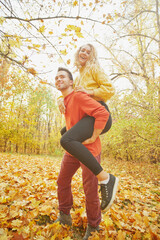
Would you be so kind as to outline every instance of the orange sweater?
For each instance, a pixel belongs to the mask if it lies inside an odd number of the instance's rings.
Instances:
[[[85,93],[83,92],[74,92],[74,91],[64,98],[64,103],[66,107],[65,117],[67,130],[71,128],[79,121],[84,117],[88,115],[94,117],[95,119],[94,129],[102,129],[104,128],[109,117],[109,113],[102,105]],[[91,153],[95,156],[97,156],[101,151],[101,147],[100,138],[98,137],[94,143],[85,145]]]

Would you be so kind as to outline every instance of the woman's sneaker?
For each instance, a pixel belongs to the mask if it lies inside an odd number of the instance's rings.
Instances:
[[[65,214],[61,211],[60,212],[58,218],[53,222],[55,223],[59,222],[61,224],[66,225],[64,224],[71,226],[72,224],[72,219],[70,213],[69,215]]]
[[[118,185],[119,179],[111,174],[109,174],[110,176],[109,182],[106,184],[100,184],[101,198],[101,210],[105,212],[106,211],[110,208],[113,203],[113,202],[115,199],[116,194]]]

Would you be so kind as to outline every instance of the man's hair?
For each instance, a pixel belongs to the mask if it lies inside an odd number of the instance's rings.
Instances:
[[[73,77],[71,72],[67,69],[62,67],[59,67],[58,69],[58,73],[59,71],[63,71],[67,72],[67,73],[69,77],[69,79],[73,81]]]

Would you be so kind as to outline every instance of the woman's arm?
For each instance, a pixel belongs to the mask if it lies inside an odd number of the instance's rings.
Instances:
[[[104,72],[104,71],[97,67],[91,70],[93,79],[95,80],[98,86],[98,87],[94,89],[94,97],[100,98],[104,100],[102,101],[106,101],[105,102],[111,98],[115,93],[115,89],[112,84],[108,77]]]

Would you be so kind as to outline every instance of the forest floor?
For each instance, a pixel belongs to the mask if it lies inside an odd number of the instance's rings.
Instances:
[[[73,178],[72,187],[74,200],[74,204],[71,213],[74,225],[70,228],[62,226],[57,223],[53,223],[58,214],[57,187],[56,182],[60,167],[61,157],[37,156],[33,156],[16,154],[0,153],[0,240],[20,240],[29,239],[44,240],[48,239],[55,240],[62,239],[69,240],[73,239],[77,240],[81,240],[84,235],[87,222],[85,211],[85,201],[81,177],[81,170],[80,168]],[[105,159],[102,163],[104,169],[119,177],[119,187],[116,199],[110,209],[104,214],[102,214],[102,221],[100,225],[101,230],[98,234],[97,232],[89,239],[96,240],[110,240],[115,239],[120,240],[141,239],[145,240],[150,239],[160,239],[160,185],[159,164],[155,164],[120,161],[116,161],[113,159]]]

